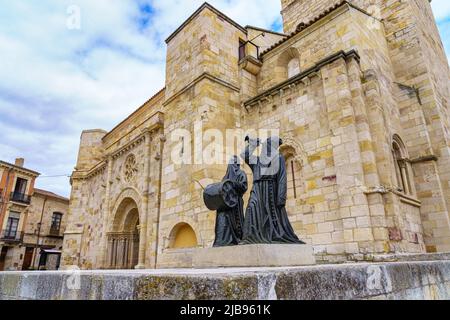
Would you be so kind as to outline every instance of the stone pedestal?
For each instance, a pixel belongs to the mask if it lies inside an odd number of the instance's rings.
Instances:
[[[200,249],[195,251],[193,259],[193,268],[210,268],[233,267],[287,267],[312,265],[316,264],[312,246],[308,245],[280,245],[276,244],[264,245],[246,245],[227,247]]]

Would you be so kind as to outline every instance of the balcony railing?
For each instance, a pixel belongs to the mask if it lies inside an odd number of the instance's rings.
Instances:
[[[59,237],[61,234],[61,229],[59,228],[55,228],[51,227],[49,233],[50,237],[51,236]]]
[[[240,44],[239,51],[240,60],[249,56],[254,57],[252,58],[259,59],[260,57],[260,47],[250,41],[249,41],[242,44]]]
[[[31,197],[28,195],[22,193],[14,192],[12,193],[11,194],[10,199],[11,201],[26,204],[30,204],[31,202]]]
[[[24,234],[25,233],[16,231],[8,230],[2,230],[0,234],[0,240],[6,242],[22,242],[23,240]]]

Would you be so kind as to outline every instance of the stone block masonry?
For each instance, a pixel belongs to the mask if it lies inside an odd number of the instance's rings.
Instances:
[[[102,271],[64,272],[0,272],[0,299],[40,300],[44,299],[57,300],[191,300],[354,300],[382,300],[386,299],[401,300],[419,299],[440,300],[450,299],[450,262],[447,255],[421,257],[417,258],[434,261],[419,261],[384,263],[331,265],[311,267],[234,269],[180,270]]]

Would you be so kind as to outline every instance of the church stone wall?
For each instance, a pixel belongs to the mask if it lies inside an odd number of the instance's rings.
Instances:
[[[288,211],[290,220],[298,236],[313,246],[319,262],[340,262],[348,260],[366,260],[377,254],[404,252],[446,251],[450,249],[449,199],[448,102],[448,69],[436,28],[431,21],[431,10],[427,1],[360,1],[340,5],[327,13],[323,17],[264,54],[259,61],[248,59],[239,60],[239,40],[251,40],[262,31],[249,27],[244,29],[206,4],[167,40],[166,88],[155,96],[109,133],[97,130],[83,132],[77,168],[72,177],[72,196],[63,259],[65,265],[76,264],[86,269],[106,267],[107,235],[112,230],[122,202],[132,200],[139,212],[139,268],[190,267],[193,248],[174,248],[176,233],[180,225],[188,225],[196,235],[198,247],[210,247],[214,240],[215,213],[204,208],[202,187],[221,180],[226,169],[225,161],[231,154],[218,153],[222,164],[206,163],[201,152],[219,142],[210,137],[202,137],[209,128],[226,137],[227,129],[240,129],[244,132],[259,129],[279,129],[285,144],[281,150],[288,160]],[[334,2],[325,1],[282,0],[285,32],[294,32],[299,22],[309,22],[327,10]],[[258,37],[254,42],[262,47],[275,45],[283,36],[267,33],[265,37]],[[132,154],[137,175],[133,180],[125,179],[127,160]],[[411,184],[410,190],[401,190],[404,177],[399,175],[400,163]],[[298,59],[299,71],[305,76],[296,80],[288,79],[297,64],[291,59]],[[393,149],[394,142],[401,146],[401,159],[394,158]],[[174,135],[180,128],[191,134],[190,138]],[[174,163],[174,156],[185,161]],[[248,174],[251,188],[251,173],[244,167]],[[247,43],[247,55],[252,53]]]
[[[417,29],[420,39],[420,47],[423,52],[423,60],[426,64],[428,73],[430,90],[430,98],[425,88],[423,106],[433,147],[433,151],[439,159],[437,163],[441,182],[442,192],[446,201],[447,213],[450,207],[450,102],[450,83],[449,78],[450,72],[447,57],[436,25],[427,22],[433,19],[432,7],[427,2],[415,0],[410,3],[413,11],[417,18]],[[450,230],[443,231],[442,229],[437,232],[442,236],[446,237],[445,243],[440,243],[441,250],[450,250]],[[450,216],[447,215],[447,225],[450,225]]]
[[[294,89],[286,90],[283,96],[275,97],[273,101],[264,103],[260,106],[255,106],[250,109],[248,114],[243,114],[245,128],[266,129],[277,129],[285,143],[284,147],[288,152],[287,156],[293,155],[294,165],[301,167],[297,172],[296,182],[297,198],[294,198],[293,189],[289,194],[287,210],[294,229],[300,238],[314,246],[316,253],[343,252],[344,246],[333,243],[333,239],[342,229],[337,216],[338,199],[331,139],[332,139],[328,122],[327,110],[322,80],[317,76],[311,79],[309,86],[300,84]],[[288,180],[292,180],[292,169],[288,163]],[[342,250],[338,250],[339,245]]]
[[[218,14],[207,8],[200,13],[168,42],[167,67],[167,92],[164,107],[165,118],[164,131],[166,139],[162,162],[161,208],[158,239],[158,267],[164,267],[189,265],[190,254],[186,255],[190,249],[182,250],[171,248],[171,233],[179,223],[188,223],[196,233],[198,246],[205,247],[212,245],[214,238],[215,213],[208,211],[203,202],[203,191],[201,185],[205,186],[210,183],[220,181],[226,168],[224,160],[219,164],[205,164],[202,154],[204,148],[213,141],[206,140],[202,148],[203,133],[210,129],[218,130],[225,138],[227,129],[233,129],[239,126],[240,109],[239,104],[239,39],[246,40],[245,30],[237,27]],[[172,134],[178,129],[183,129],[190,133],[191,139],[181,140],[182,136],[174,140]],[[173,161],[173,152],[187,160],[181,164]],[[225,158],[226,154],[220,153],[219,157]],[[202,127],[201,132],[197,128]],[[195,136],[200,132],[200,136]]]
[[[335,50],[346,50],[355,49],[360,55],[360,66],[353,76],[349,74],[349,85],[352,92],[354,110],[357,122],[356,133],[363,162],[363,185],[369,189],[382,185],[387,186],[396,186],[399,182],[395,180],[395,165],[392,160],[391,142],[394,135],[405,136],[396,99],[395,77],[389,55],[389,50],[382,23],[374,26],[368,15],[349,6],[344,6],[333,14],[293,37],[284,44],[268,53],[264,58],[264,63],[259,78],[260,92],[285,80],[272,76],[279,65],[280,58],[287,51],[298,50],[300,57],[301,71],[309,68]],[[420,252],[424,250],[423,230],[420,221],[420,212],[416,201],[407,203],[401,194],[390,193],[386,195],[368,194],[367,199],[372,216],[360,218],[361,226],[371,226],[373,235],[377,241],[374,248],[367,243],[362,244],[359,251],[354,244],[347,244],[347,248],[352,247],[356,253],[396,250],[414,252]],[[388,233],[394,233],[398,229],[403,234],[400,240]],[[351,220],[346,220],[346,226],[358,225]],[[330,243],[340,242],[327,234]],[[345,236],[351,240],[351,231],[344,231]],[[373,96],[373,84],[376,88],[377,102]],[[317,236],[317,226],[309,227]],[[365,102],[367,95],[372,97]],[[361,228],[357,233],[365,232]],[[369,80],[372,76],[376,80]],[[280,127],[286,128],[285,124]]]
[[[98,249],[101,243],[101,239],[103,227],[102,212],[102,207],[104,199],[105,182],[106,178],[104,172],[86,180],[73,179],[68,223],[66,231],[64,235],[64,251],[61,263],[64,265],[78,265],[84,269],[92,269],[98,267],[97,261],[100,259]]]
[[[239,29],[232,25],[219,15],[215,13],[210,9],[206,8],[188,22],[181,31],[174,35],[172,39],[168,40],[167,47],[166,88],[166,94],[168,99],[181,91],[203,74],[207,73],[233,85],[238,87],[238,51],[239,39],[246,40],[245,29]]]
[[[306,24],[315,19],[330,8],[345,1],[342,0],[313,0],[315,1],[307,0],[282,0],[282,11],[284,32],[288,34],[296,31],[297,28],[300,23]],[[375,15],[379,12],[380,5],[383,0],[349,0],[348,2],[363,10]]]
[[[62,266],[76,265],[84,269],[104,268],[106,263],[107,237],[108,233],[112,231],[114,221],[118,213],[114,211],[119,205],[125,190],[137,190],[137,196],[133,196],[133,201],[142,205],[138,209],[142,221],[146,214],[155,217],[159,191],[160,167],[158,160],[160,156],[160,135],[153,132],[153,136],[144,130],[160,125],[162,119],[156,110],[160,107],[152,106],[151,111],[134,114],[135,120],[145,119],[138,125],[127,126],[122,124],[113,131],[105,139],[105,132],[89,131],[84,132],[81,139],[79,163],[89,163],[95,154],[96,159],[103,159],[91,167],[79,166],[85,170],[77,170],[72,177],[72,185],[71,204],[68,224],[64,240],[64,251],[62,259]],[[155,238],[152,223],[147,225],[141,222],[142,232],[146,234],[147,239]],[[152,251],[152,241],[150,241],[147,264],[151,265]],[[110,143],[105,147],[103,143],[98,143],[103,139]],[[132,158],[131,166],[127,168],[127,161]],[[159,103],[157,96],[153,103]],[[149,117],[144,116],[149,113],[153,115]],[[152,202],[151,206],[144,205]]]
[[[167,140],[164,147],[162,175],[161,216],[159,239],[160,243],[159,250],[165,265],[170,264],[170,256],[178,256],[171,251],[169,238],[171,231],[177,223],[187,222],[196,232],[198,245],[204,247],[211,246],[214,238],[215,213],[208,210],[203,204],[203,190],[200,185],[204,186],[222,179],[226,165],[222,164],[215,164],[211,165],[204,163],[202,155],[203,149],[200,140],[195,139],[195,135],[200,131],[195,130],[195,126],[201,126],[200,139],[205,131],[209,129],[219,130],[225,138],[227,129],[235,128],[238,121],[240,112],[238,108],[238,92],[212,80],[203,80],[187,92],[179,96],[172,102],[166,106],[165,129]],[[184,129],[191,133],[192,140],[182,142],[181,138],[171,141],[171,132],[177,129]],[[188,163],[177,164],[173,162],[172,153],[183,151],[176,147],[182,144],[185,154],[183,155]],[[205,141],[203,148],[212,142]],[[219,154],[225,160],[225,154]],[[167,252],[172,255],[163,255]]]
[[[401,123],[404,131],[403,138],[407,146],[414,171],[415,186],[417,190],[417,197],[422,203],[421,211],[426,243],[428,251],[446,251],[450,249],[448,203],[448,171],[449,166],[447,129],[445,112],[448,112],[448,87],[448,65],[428,1],[416,1],[391,1],[383,9],[382,14],[393,68],[396,78],[396,82],[402,85],[397,90],[397,100],[399,107]]]

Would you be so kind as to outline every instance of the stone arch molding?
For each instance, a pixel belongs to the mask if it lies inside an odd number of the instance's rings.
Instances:
[[[276,77],[278,81],[286,80],[288,78],[300,73],[300,54],[299,50],[293,47],[290,47],[282,52],[279,56],[277,60],[277,64],[275,70]],[[297,69],[294,71],[290,71],[289,68],[293,61]]]
[[[390,144],[391,148],[393,148],[394,144],[398,145],[400,153],[401,151],[401,156],[404,160],[405,159],[409,158],[409,153],[405,143],[399,134],[396,133],[392,135]]]
[[[280,153],[284,155],[285,157],[290,156],[292,156],[296,162],[298,162],[302,168],[306,165],[307,161],[307,156],[301,143],[296,140],[292,134],[286,134],[281,136],[282,141],[283,139],[283,144],[280,148]]]
[[[282,52],[278,58],[277,63],[278,66],[287,66],[287,65],[292,59],[296,59],[300,60],[300,54],[299,50],[293,47],[291,47]]]
[[[203,245],[203,240],[197,224],[193,219],[185,217],[182,217],[184,218],[170,223],[167,228],[167,234],[163,234],[164,244],[163,249],[166,250],[170,250],[170,238],[173,231],[176,227],[180,225],[185,224],[189,225],[193,230],[197,238],[198,245]]]
[[[134,201],[136,205],[137,209],[139,213],[139,220],[142,221],[142,209],[141,211],[142,205],[142,198],[139,192],[136,188],[132,187],[127,187],[129,188],[124,189],[117,198],[110,212],[110,228],[116,219],[116,215],[119,214],[118,211],[120,207],[124,202],[126,199],[130,199]]]

